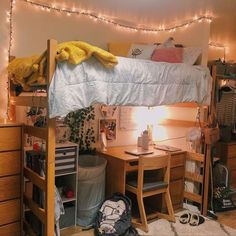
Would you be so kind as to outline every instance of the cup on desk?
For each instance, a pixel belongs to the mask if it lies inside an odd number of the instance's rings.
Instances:
[[[140,135],[137,139],[137,145],[138,147],[142,147],[142,137]]]

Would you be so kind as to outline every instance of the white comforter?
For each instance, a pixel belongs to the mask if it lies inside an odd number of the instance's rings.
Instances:
[[[184,64],[174,64],[144,60],[126,58],[118,57],[119,64],[112,69],[107,69],[99,62],[93,58],[76,66],[66,63],[58,63],[52,82],[49,89],[49,114],[51,118],[59,116],[63,117],[72,111],[90,106],[90,105],[98,103],[110,105],[151,106],[164,105],[182,102],[196,102],[202,104],[208,104],[210,100],[211,82],[211,77],[207,67],[199,66],[191,66]]]

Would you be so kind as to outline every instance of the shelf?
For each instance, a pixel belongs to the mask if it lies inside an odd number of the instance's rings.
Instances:
[[[61,197],[63,203],[71,202],[76,201],[76,198],[75,197],[71,198]]]
[[[218,74],[215,76],[219,79],[226,80],[236,80],[236,75],[223,75]]]
[[[72,171],[74,172],[66,172],[58,174],[55,174],[55,177],[63,176],[68,175],[72,175],[77,173],[77,171]]]

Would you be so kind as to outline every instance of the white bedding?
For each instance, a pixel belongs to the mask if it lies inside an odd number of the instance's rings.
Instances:
[[[111,69],[107,69],[99,62],[93,58],[80,64],[75,66],[67,63],[57,63],[57,67],[51,84],[49,90],[49,114],[51,118],[59,116],[63,117],[72,111],[87,107],[93,104],[100,103],[110,105],[150,106],[165,105],[183,102],[196,102],[200,104],[209,104],[211,88],[211,77],[208,68],[203,66],[192,66],[184,64],[174,64],[144,60],[118,57],[118,65]]]

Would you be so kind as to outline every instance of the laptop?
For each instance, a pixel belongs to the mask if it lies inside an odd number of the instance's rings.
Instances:
[[[126,150],[125,153],[137,156],[144,155],[152,154],[154,152],[150,150],[135,149],[131,150]]]
[[[174,147],[166,145],[160,145],[156,144],[154,148],[157,149],[165,151],[173,152],[180,151],[182,150],[179,148]]]

